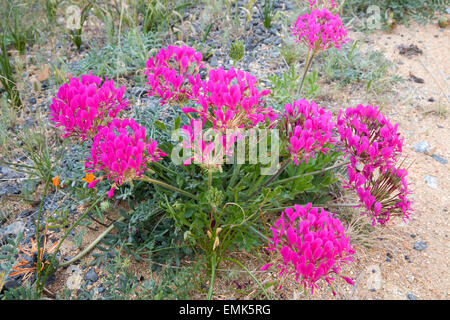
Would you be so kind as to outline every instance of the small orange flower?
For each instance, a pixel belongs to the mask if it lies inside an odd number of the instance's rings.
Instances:
[[[59,176],[57,176],[53,178],[52,181],[53,185],[56,187],[60,186],[59,185]]]
[[[50,264],[48,257],[55,252],[56,249],[59,242],[57,241],[47,248],[47,225],[44,231],[44,238],[43,243],[38,253],[36,242],[31,238],[31,249],[22,248],[19,244],[18,249],[29,258],[20,255],[16,266],[12,267],[13,272],[9,274],[10,277],[22,274],[24,274],[24,280],[28,279],[33,273],[42,272],[44,268]],[[39,258],[41,261],[41,265],[40,270],[37,270],[37,261]]]
[[[86,177],[81,180],[83,180],[87,182],[87,183],[91,183],[95,179],[94,174],[90,173],[86,173]]]

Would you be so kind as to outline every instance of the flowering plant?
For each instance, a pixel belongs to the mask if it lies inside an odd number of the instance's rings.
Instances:
[[[93,140],[90,154],[85,165],[88,173],[102,172],[104,174],[89,183],[89,188],[95,187],[96,183],[104,178],[113,179],[114,183],[107,196],[112,197],[115,188],[121,185],[125,182],[129,182],[142,176],[148,162],[158,161],[163,157],[167,155],[157,148],[157,141],[147,140],[144,127],[139,125],[132,119],[114,119],[108,127],[102,127]]]
[[[182,101],[189,97],[193,86],[199,87],[200,79],[199,70],[205,66],[202,63],[202,54],[187,46],[168,46],[166,49],[162,48],[154,58],[150,58],[146,64],[147,68],[145,72],[150,86],[149,95],[152,96],[158,95],[161,99],[161,105],[171,102],[178,101]]]
[[[295,23],[291,28],[292,34],[296,39],[297,42],[303,43],[309,48],[314,51],[323,50],[333,47],[340,49],[342,44],[348,42],[347,31],[343,25],[341,20],[338,14],[334,15],[328,9],[324,8],[322,9],[312,9],[310,13],[305,14],[298,17]]]
[[[53,121],[57,127],[61,126],[65,128],[63,137],[67,137],[72,135],[79,136],[82,140],[95,135],[100,127],[108,124],[112,119],[116,117],[120,111],[126,108],[128,104],[127,100],[123,97],[125,88],[116,89],[113,80],[107,80],[106,77],[104,83],[99,77],[89,74],[71,78],[69,82],[62,85],[59,89],[56,98],[53,98],[50,107],[50,121]]]
[[[409,193],[406,178],[408,171],[397,166],[398,159],[402,152],[403,140],[397,131],[398,123],[394,126],[380,111],[378,107],[359,105],[355,108],[347,108],[344,115],[340,110],[338,117],[338,130],[340,138],[339,144],[346,154],[350,156],[350,163],[347,167],[348,179],[344,187],[354,190],[358,195],[361,202],[365,209],[364,213],[370,216],[373,224],[377,223],[384,224],[389,220],[391,215],[400,215],[405,219],[410,215],[411,205],[407,197]]]
[[[349,283],[354,284],[350,278],[340,275],[343,264],[351,262],[354,251],[351,247],[343,226],[339,219],[333,217],[333,215],[323,209],[312,208],[312,203],[303,206],[297,205],[282,212],[280,217],[271,228],[272,236],[268,250],[274,252],[279,252],[281,256],[276,263],[276,267],[280,270],[279,275],[285,277],[291,274],[295,275],[295,279],[306,289],[309,288],[313,294],[319,280],[324,279],[332,288],[333,275],[339,276]],[[261,270],[267,270],[273,263],[262,266]]]
[[[283,122],[283,131],[287,133],[289,140],[287,149],[292,156],[294,162],[298,165],[304,161],[308,164],[308,159],[314,157],[316,153],[321,152],[325,154],[329,149],[329,145],[335,144],[336,140],[333,136],[333,131],[335,127],[335,123],[331,120],[332,116],[331,112],[326,112],[323,108],[319,108],[314,101],[298,100],[290,104],[286,104]]]
[[[201,86],[193,89],[193,95],[192,99],[197,102],[198,107],[186,107],[181,110],[187,113],[197,113],[201,119],[209,121],[215,129],[219,129],[223,131],[227,129],[246,128],[252,128],[268,119],[271,122],[278,118],[272,108],[265,106],[262,97],[270,93],[268,90],[260,91],[256,88],[257,79],[249,73],[231,68],[227,72],[222,68],[210,70],[208,80],[203,82]]]

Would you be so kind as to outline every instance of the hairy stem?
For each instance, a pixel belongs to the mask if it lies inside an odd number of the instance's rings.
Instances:
[[[268,185],[271,185],[280,184],[289,182],[301,177],[306,176],[320,174],[339,167],[346,165],[350,163],[349,161],[345,162],[344,162],[337,164],[334,165],[324,169],[306,173],[304,173],[300,175],[293,176],[288,178],[276,181],[273,182]]]
[[[114,227],[114,223],[112,223],[109,227],[102,232],[94,241],[81,252],[76,256],[70,260],[61,264],[60,266],[62,267],[66,267],[82,258],[83,257],[95,247],[108,233],[112,231]],[[120,216],[116,221],[116,222],[120,222],[124,220],[124,217]]]

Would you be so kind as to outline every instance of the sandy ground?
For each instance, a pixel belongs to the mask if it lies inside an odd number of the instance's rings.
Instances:
[[[397,74],[405,79],[409,79],[411,74],[424,80],[422,84],[409,80],[398,83],[394,89],[395,93],[383,107],[385,113],[393,123],[398,122],[400,131],[405,138],[404,153],[407,157],[407,163],[411,163],[408,178],[412,195],[414,213],[407,224],[397,220],[384,230],[385,238],[374,248],[366,250],[356,265],[357,283],[351,299],[410,299],[414,297],[418,299],[450,299],[450,277],[448,272],[450,263],[449,216],[450,205],[449,198],[449,183],[450,175],[449,164],[442,164],[430,156],[437,155],[449,161],[450,157],[449,141],[450,135],[450,123],[448,118],[450,110],[450,90],[449,86],[450,74],[450,29],[441,29],[435,24],[419,25],[413,22],[410,27],[399,26],[390,32],[377,32],[368,36],[369,45],[385,54],[387,58],[395,64]],[[415,45],[424,52],[409,57],[400,54],[399,45]],[[427,153],[416,152],[414,147],[421,141],[426,141],[431,148]],[[421,251],[414,249],[416,241],[424,241],[427,247]],[[430,186],[426,182],[426,176],[435,178],[437,185]]]

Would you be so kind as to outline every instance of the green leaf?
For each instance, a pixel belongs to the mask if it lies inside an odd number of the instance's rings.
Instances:
[[[166,125],[162,122],[158,120],[155,120],[154,124],[155,126],[156,127],[161,130],[166,131],[167,131],[167,129]]]

